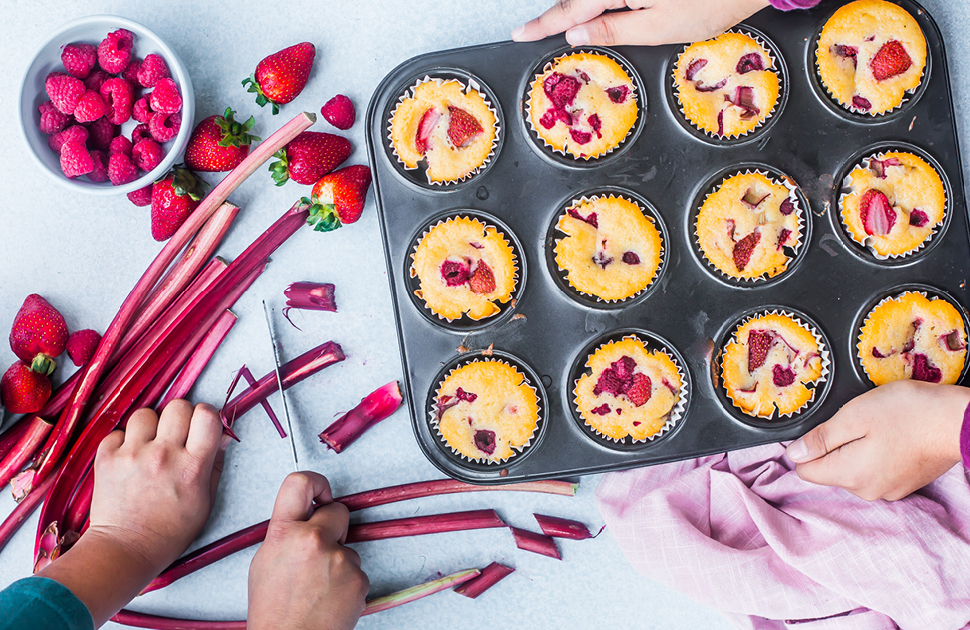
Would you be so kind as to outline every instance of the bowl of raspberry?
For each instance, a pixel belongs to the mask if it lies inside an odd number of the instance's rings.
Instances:
[[[41,46],[25,73],[21,88],[19,113],[24,137],[40,167],[63,185],[80,192],[103,196],[123,194],[133,195],[162,178],[184,151],[194,124],[195,102],[191,80],[180,58],[159,36],[137,22],[119,16],[94,15],[71,22],[57,29]]]

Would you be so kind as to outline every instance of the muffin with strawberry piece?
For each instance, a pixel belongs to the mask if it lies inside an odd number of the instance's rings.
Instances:
[[[427,164],[426,175],[429,182],[437,184],[459,182],[476,173],[486,164],[493,152],[498,136],[496,112],[480,92],[457,80],[427,79],[409,89],[410,94],[402,97],[392,114],[389,127],[391,144],[395,154],[406,170],[416,169],[422,161]]]
[[[678,57],[673,74],[674,91],[683,113],[694,126],[711,135],[721,138],[734,138],[746,135],[762,125],[774,111],[779,99],[781,84],[774,60],[765,47],[754,38],[742,33],[728,32],[712,39],[692,44]]]
[[[927,44],[919,24],[904,8],[884,0],[857,0],[839,8],[825,24],[818,40],[816,52],[816,66],[821,83],[830,95],[845,108],[855,112],[875,115],[887,113],[901,105],[907,93],[916,89],[922,80],[927,58]]]
[[[580,52],[559,57],[545,67],[532,83],[529,94],[528,114],[530,126],[543,142],[557,152],[586,160],[599,157],[612,151],[628,136],[637,121],[638,109],[635,87],[630,76],[617,61],[603,54]]]
[[[907,152],[889,152],[868,158],[852,170],[846,181],[847,193],[839,197],[842,222],[851,238],[856,242],[867,247],[879,258],[899,257],[912,253],[921,248],[932,236],[936,227],[944,221],[946,206],[946,194],[942,179],[937,171],[921,157]]]
[[[964,369],[967,351],[967,333],[962,316],[954,305],[942,298],[929,298],[918,292],[906,292],[881,302],[869,313],[861,330],[857,347],[859,359],[869,379],[877,386],[897,380],[910,379],[933,383],[956,384]]]
[[[585,367],[591,371],[577,380],[574,390],[575,404],[584,422],[599,434],[615,440],[631,437],[634,441],[642,441],[661,433],[671,420],[675,409],[681,400],[683,382],[677,365],[669,355],[660,350],[648,350],[645,343],[636,336],[628,336],[619,341],[610,342],[600,347],[588,357]]]
[[[476,321],[494,316],[501,311],[499,304],[509,302],[516,285],[517,267],[513,250],[505,236],[495,228],[475,219],[455,217],[434,226],[421,238],[412,255],[411,277],[419,278],[420,288],[415,293],[437,317],[452,321],[465,315]]]

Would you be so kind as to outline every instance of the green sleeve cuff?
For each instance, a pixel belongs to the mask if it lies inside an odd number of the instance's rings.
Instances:
[[[41,577],[28,577],[14,583],[0,593],[0,630],[94,630],[94,622],[89,610],[68,588],[56,581]]]

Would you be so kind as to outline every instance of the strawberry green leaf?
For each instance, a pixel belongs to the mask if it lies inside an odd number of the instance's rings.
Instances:
[[[331,204],[312,204],[309,209],[310,214],[307,219],[307,223],[314,228],[315,231],[326,232],[334,230],[342,226],[335,205]],[[303,203],[311,203],[309,198],[302,198]]]

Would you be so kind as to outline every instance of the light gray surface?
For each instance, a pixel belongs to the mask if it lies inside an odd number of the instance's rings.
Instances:
[[[5,331],[26,293],[41,292],[64,313],[71,329],[91,327],[102,330],[159,247],[150,237],[148,209],[133,208],[125,198],[70,197],[43,175],[28,156],[16,122],[16,91],[36,44],[52,25],[94,13],[116,13],[146,24],[169,42],[187,64],[195,85],[199,118],[233,105],[241,119],[255,113],[258,133],[264,137],[302,108],[313,112],[338,91],[353,98],[362,121],[369,95],[388,71],[408,58],[425,52],[506,39],[508,31],[545,8],[548,0],[473,0],[282,2],[272,5],[244,0],[229,7],[182,2],[154,3],[142,0],[80,1],[66,7],[54,1],[4,1],[0,42],[0,147],[0,328]],[[329,476],[337,495],[407,481],[441,477],[417,448],[403,410],[340,456],[326,451],[315,437],[337,413],[349,409],[366,393],[401,374],[377,218],[372,200],[359,223],[327,236],[302,230],[279,251],[269,269],[234,310],[241,318],[194,392],[194,398],[219,404],[233,372],[244,362],[259,376],[273,369],[259,299],[279,309],[286,284],[300,280],[335,282],[340,313],[294,314],[302,333],[277,320],[284,361],[331,337],[342,344],[350,358],[291,390],[289,396],[302,463]],[[729,628],[722,616],[632,571],[608,534],[587,542],[560,542],[563,563],[516,550],[510,534],[499,530],[441,535],[357,545],[377,596],[433,576],[498,560],[514,565],[519,571],[475,603],[450,593],[361,620],[359,628],[507,628],[523,622],[530,628]],[[278,485],[291,467],[288,443],[279,439],[259,409],[238,425],[242,443],[232,447],[214,513],[200,539],[202,544],[268,517]],[[249,550],[132,603],[132,609],[202,619],[238,619],[244,617]],[[369,520],[494,506],[509,523],[535,529],[532,511],[576,518],[597,527],[602,523],[592,500],[597,478],[584,478],[577,498],[495,494],[442,497],[375,509],[364,515]],[[319,47],[314,72],[305,92],[276,118],[256,106],[240,84],[263,55],[306,39]],[[243,210],[220,252],[235,256],[307,189],[291,183],[277,190],[262,170],[231,197]],[[970,70],[970,7],[966,2],[924,1],[945,31],[962,140],[967,143]],[[0,555],[0,588],[28,574],[36,517],[24,527]],[[366,162],[362,123],[346,133],[356,147],[350,163]],[[6,515],[14,504],[5,490],[0,499],[0,514]],[[0,343],[0,366],[15,359],[6,344]],[[322,120],[313,129],[332,131]]]

